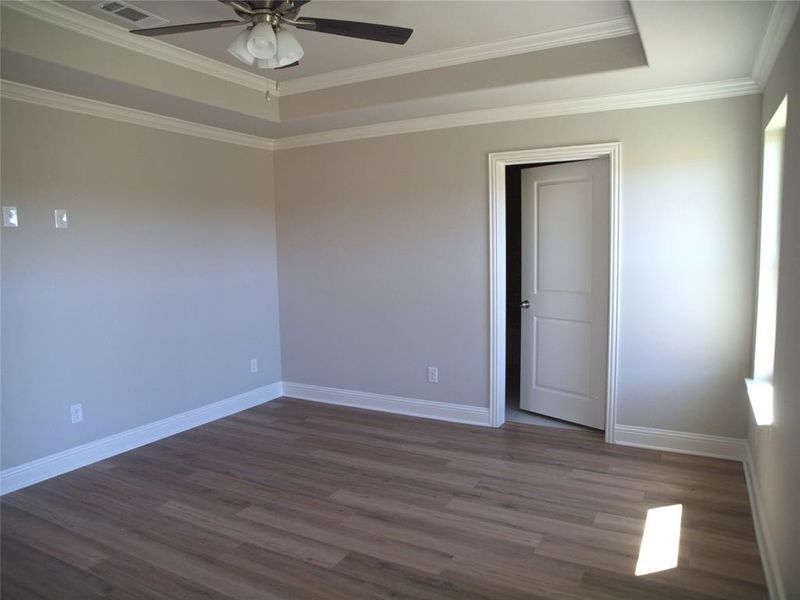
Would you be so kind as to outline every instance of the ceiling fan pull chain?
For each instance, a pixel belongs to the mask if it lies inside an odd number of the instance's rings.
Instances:
[[[272,100],[273,95],[279,95],[279,89],[280,83],[277,81],[273,82],[275,83],[274,94],[271,92],[269,87],[269,83],[267,83],[266,96],[266,101],[269,102]]]

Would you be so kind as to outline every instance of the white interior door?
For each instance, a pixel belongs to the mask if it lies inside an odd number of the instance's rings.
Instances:
[[[521,375],[520,402],[523,409],[600,429],[604,428],[605,415],[608,338],[609,207],[610,196],[608,158],[524,169],[522,173],[522,264]]]

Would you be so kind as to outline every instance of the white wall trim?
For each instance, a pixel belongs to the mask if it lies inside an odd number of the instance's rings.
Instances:
[[[57,476],[279,398],[283,396],[323,403],[466,424],[488,426],[492,424],[490,411],[486,408],[288,382],[276,382],[235,396],[17,466],[0,472],[0,494],[9,493]],[[748,492],[760,554],[770,595],[773,600],[785,600],[786,596],[780,575],[776,556],[763,513],[763,503],[751,451],[747,440],[616,424],[615,435],[618,444],[651,449],[743,461]]]
[[[5,99],[30,103],[51,108],[69,111],[167,131],[262,149],[274,150],[273,140],[220,128],[103,102],[35,87],[7,80],[0,80],[0,97]]]
[[[757,475],[757,471],[753,458],[749,441],[746,441],[745,447],[744,470],[755,531],[762,564],[769,593],[769,597],[773,600],[786,600],[787,597],[781,576],[777,557],[764,513],[764,502],[762,498]]]
[[[489,426],[489,410],[485,407],[479,407],[365,392],[289,382],[284,382],[284,393],[286,397],[397,414],[453,422]]]
[[[3,6],[32,17],[93,38],[188,69],[242,86],[261,91],[269,89],[274,93],[278,92],[275,81],[247,71],[153,38],[133,35],[126,29],[51,0],[21,1],[3,1]]]
[[[88,465],[184,431],[278,398],[282,395],[282,382],[277,382],[207,405],[116,434],[5,470],[0,473],[0,493],[5,494]]]
[[[702,456],[741,461],[745,460],[746,448],[746,440],[737,438],[726,437],[645,427],[617,424],[616,428],[615,443],[623,445]]]
[[[86,36],[239,85],[261,91],[268,89],[276,96],[288,95],[455,65],[634,34],[637,30],[633,17],[629,16],[503,40],[455,48],[340,70],[278,83],[277,81],[167,43],[156,39],[131,35],[125,28],[51,0],[23,1],[13,0],[2,3],[8,8]]]
[[[763,89],[781,50],[791,30],[794,21],[800,9],[800,3],[795,1],[781,1],[773,2],[765,31],[754,62],[752,73],[752,77],[759,86]]]
[[[610,207],[608,354],[605,421],[605,440],[610,443],[616,442],[617,389],[619,318],[621,185],[620,176],[621,146],[619,142],[605,143],[493,153],[489,154],[490,266],[490,403],[491,426],[500,427],[505,421],[506,321],[506,208],[505,169],[509,165],[572,160],[584,160],[608,156],[610,173]]]
[[[786,594],[779,570],[777,557],[764,513],[764,502],[761,496],[756,469],[748,440],[744,439],[700,434],[618,424],[616,428],[615,440],[617,444],[664,451],[732,460],[742,461],[757,542],[770,598],[774,600],[786,600]]]
[[[448,128],[588,113],[718,99],[760,93],[760,88],[749,78],[736,79],[638,91],[602,96],[555,100],[531,104],[485,109],[410,119],[306,134],[275,139],[275,148],[279,150],[361,139]]]
[[[0,80],[0,96],[5,98],[174,132],[269,150],[281,150],[360,139],[364,139],[440,129],[560,116],[718,99],[760,93],[760,89],[753,80],[745,78],[593,97],[561,100],[440,115],[306,134],[275,139],[251,135],[58,92],[6,80]]]
[[[126,29],[52,0],[23,1],[19,0],[5,0],[3,6],[29,16],[108,43],[242,86],[261,91],[268,89],[275,96],[288,95],[408,73],[575,44],[629,35],[638,32],[633,16],[629,16],[553,31],[430,53],[286,81],[279,84],[277,81],[152,38],[131,35]],[[753,79],[758,83],[756,93],[763,85],[785,40],[798,9],[797,2],[775,2],[753,67]],[[589,112],[614,109],[588,108],[576,112]],[[554,105],[551,110],[562,102],[557,101],[533,106]],[[553,114],[575,114],[575,107],[566,112]],[[347,139],[375,136],[371,135],[358,135]],[[298,143],[298,145],[311,145],[324,142]],[[691,101],[687,99],[655,103]],[[534,115],[518,118],[538,118]],[[441,125],[447,127],[458,125]]]
[[[280,94],[284,96],[423,71],[543,50],[557,47],[584,43],[634,34],[637,30],[633,17],[629,15],[604,21],[485,43],[432,52],[314,75],[286,81],[280,84]]]

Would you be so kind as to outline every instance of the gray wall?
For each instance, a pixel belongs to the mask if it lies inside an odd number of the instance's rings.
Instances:
[[[619,423],[738,437],[746,436],[747,408],[742,398],[742,379],[749,374],[752,336],[752,308],[760,98],[751,97],[424,132],[281,151],[276,155],[279,277],[284,380],[333,387],[488,407],[489,289],[488,190],[488,152],[617,140],[622,141],[622,261]],[[439,366],[439,385],[426,383],[426,366]]]
[[[20,229],[2,229],[2,465],[3,469],[222,399],[281,379],[276,270],[272,156],[269,152],[3,100],[2,105],[2,204],[19,207]],[[69,209],[70,229],[54,230],[53,209]],[[83,403],[84,422],[71,425],[69,405]],[[250,374],[250,358],[259,358],[260,372]]]
[[[488,404],[488,251],[487,152],[614,140],[623,143],[623,233],[620,404],[620,423],[743,437],[748,417],[740,386],[750,368],[752,313],[753,276],[760,100],[753,97],[443,130],[281,151],[274,158],[279,173],[274,196],[271,153],[13,102],[3,101],[3,141],[2,166],[3,204],[19,206],[22,227],[2,230],[2,464],[5,468],[279,380],[481,406]],[[277,317],[274,197],[277,205],[282,337]],[[70,209],[71,229],[56,232],[51,225],[53,208]],[[67,407],[83,402],[86,421],[71,426]],[[440,367],[440,384],[426,383],[426,366]],[[249,358],[259,357],[261,372],[249,374]]]
[[[798,19],[768,81],[763,95],[762,126],[766,125],[785,95],[789,94],[785,145],[778,309],[774,378],[774,426],[759,430],[752,424],[749,437],[768,529],[773,540],[788,598],[800,598],[800,450],[800,19]]]

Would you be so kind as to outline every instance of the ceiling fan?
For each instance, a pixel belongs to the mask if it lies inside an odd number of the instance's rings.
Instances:
[[[326,19],[299,16],[300,9],[311,0],[217,0],[233,9],[239,19],[207,22],[132,30],[135,35],[156,36],[228,27],[246,26],[245,30],[239,33],[227,49],[230,53],[244,63],[262,68],[282,69],[298,65],[304,51],[294,36],[285,29],[285,25],[305,30],[402,45],[411,37],[412,29],[385,25],[342,20]]]

